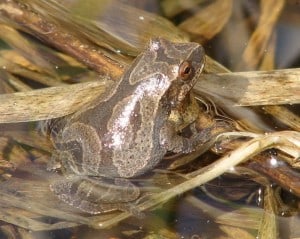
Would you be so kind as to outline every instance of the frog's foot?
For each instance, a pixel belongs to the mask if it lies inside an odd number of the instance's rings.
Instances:
[[[128,211],[136,216],[140,217],[141,213],[137,211],[131,202],[135,200],[139,196],[139,191],[136,195],[136,189],[121,188],[117,185],[114,184],[110,185],[98,179],[97,180],[86,177],[74,176],[69,177],[71,178],[65,178],[61,180],[57,180],[50,185],[50,188],[58,198],[66,203],[83,211],[91,214],[95,214],[104,213],[116,210]],[[131,195],[124,196],[124,192],[126,193],[131,192]],[[120,183],[118,178],[116,184]]]

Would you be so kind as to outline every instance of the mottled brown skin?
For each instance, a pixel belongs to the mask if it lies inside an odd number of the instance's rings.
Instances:
[[[55,146],[57,150],[56,157],[65,175],[65,179],[52,184],[51,188],[58,197],[70,204],[90,213],[98,213],[114,208],[122,209],[122,205],[135,199],[139,196],[139,189],[119,178],[131,178],[142,174],[154,168],[163,157],[167,151],[178,152],[190,152],[201,139],[200,137],[185,138],[177,134],[174,123],[168,119],[171,111],[180,108],[202,70],[204,65],[204,50],[198,43],[175,43],[159,38],[151,40],[148,48],[140,55],[136,59],[120,80],[118,86],[107,95],[102,96],[87,107],[69,117],[64,118],[57,126],[52,124]],[[100,177],[113,179],[112,188],[103,184]]]

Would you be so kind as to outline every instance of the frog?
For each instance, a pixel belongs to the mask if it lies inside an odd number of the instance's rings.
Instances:
[[[52,157],[52,169],[60,168],[64,177],[50,185],[51,191],[63,201],[85,212],[96,214],[115,209],[123,210],[140,196],[139,189],[128,180],[144,174],[157,166],[167,152],[179,153],[190,153],[203,138],[200,134],[189,137],[184,137],[177,131],[178,125],[170,119],[171,112],[181,112],[191,97],[191,90],[202,72],[205,64],[205,53],[203,48],[200,44],[192,42],[174,42],[158,37],[150,40],[149,44],[143,52],[135,58],[113,89],[102,94],[92,102],[73,114],[51,123],[51,137],[55,147],[55,152]]]

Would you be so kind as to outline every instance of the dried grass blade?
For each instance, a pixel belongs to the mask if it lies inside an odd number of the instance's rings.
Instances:
[[[199,3],[204,2],[206,1],[204,0],[195,0],[191,1],[173,0],[162,0],[161,3],[161,7],[164,13],[164,15],[168,17],[169,18],[175,17],[178,14],[182,13],[183,11],[187,11],[191,9],[195,9]]]
[[[15,51],[11,50],[1,50],[0,53],[0,63],[2,67],[3,70],[5,70],[10,73],[39,83],[46,86],[54,86],[63,84],[61,82],[56,75],[46,73],[42,68],[38,66],[33,64],[20,55],[18,55]]]
[[[94,11],[95,16],[92,20],[92,24],[84,24],[89,26],[91,31],[87,31],[87,37],[91,39],[95,42],[100,45],[104,42],[112,48],[113,44],[114,51],[119,50],[126,55],[131,55],[135,56],[144,49],[145,45],[148,43],[150,38],[158,36],[167,39],[177,42],[181,42],[189,40],[186,34],[176,27],[168,20],[160,16],[131,6],[115,0],[111,0],[106,2],[105,1],[97,7],[91,5],[93,9],[89,9],[84,0],[81,5],[87,6],[85,12],[83,12],[79,5],[75,10],[79,14],[81,22],[86,23],[85,19],[90,19],[90,10]],[[104,32],[104,37],[99,36],[99,32]]]
[[[276,117],[276,119],[287,125],[293,129],[299,131],[300,131],[300,117],[287,109],[279,106],[274,106],[270,107],[266,106],[265,108],[264,106],[264,111],[270,114],[275,117]],[[300,92],[297,93],[300,95]]]
[[[278,238],[278,229],[276,216],[277,210],[276,206],[275,198],[273,190],[269,185],[265,190],[264,197],[264,210],[262,220],[260,224],[260,227],[258,231],[259,232],[257,237],[255,238],[269,239]]]
[[[8,72],[4,70],[0,69],[0,77],[2,81],[6,82],[12,87],[13,91],[13,92],[18,91],[26,91],[33,90],[28,85],[19,80],[19,79]],[[4,93],[8,93],[10,92],[6,92]]]
[[[261,15],[257,27],[255,31],[252,35],[246,48],[243,54],[243,58],[247,65],[255,69],[258,64],[262,58],[265,52],[268,43],[272,35],[274,27],[283,9],[285,1],[283,0],[277,0],[273,1],[261,1]]]
[[[58,87],[52,87],[39,90],[35,90],[10,94],[6,94],[0,95],[0,100],[1,104],[0,111],[0,123],[10,123],[34,121],[44,120],[46,119],[60,117],[74,112],[84,105],[93,100],[106,90],[111,84],[107,81],[99,81],[95,82],[82,83]]]
[[[268,71],[261,71],[233,73],[215,74],[209,74],[203,75],[194,88],[195,91],[201,94],[205,94],[211,96],[215,102],[226,100],[233,106],[244,106],[267,105],[292,104],[300,104],[300,68],[296,68],[294,69]]]
[[[206,39],[210,39],[223,29],[224,26],[228,21],[232,11],[232,7],[233,1],[231,0],[224,1],[222,0],[218,0],[204,8],[198,11],[196,15],[189,18],[185,21],[180,24],[179,28],[193,35],[199,35]]]
[[[40,15],[36,10],[27,5],[25,6],[23,1],[11,0],[13,1],[0,1],[0,12],[2,20],[3,21],[10,23],[14,25],[18,24],[18,27],[31,34],[74,57],[79,61],[98,72],[104,75],[107,75],[114,79],[118,78],[123,72],[122,66],[105,55],[86,40],[79,36],[78,33],[72,31],[72,28],[67,28],[60,25],[48,18],[50,15]]]
[[[9,45],[13,48],[28,61],[33,65],[39,66],[39,68],[43,70],[45,72],[52,75],[54,78],[55,74],[55,70],[53,66],[46,61],[34,44],[27,39],[23,36],[15,29],[6,25],[2,24],[0,24],[0,36],[2,40],[3,40]]]

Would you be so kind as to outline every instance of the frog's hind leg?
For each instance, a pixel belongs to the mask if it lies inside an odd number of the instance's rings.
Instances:
[[[88,177],[75,176],[55,181],[51,184],[50,188],[58,198],[66,203],[83,211],[92,214],[96,214],[108,212],[115,210],[130,211],[130,205],[129,201],[135,200],[139,196],[139,192],[137,188],[128,188],[124,187],[124,182],[122,182],[122,179],[117,179],[111,184],[98,179],[96,180]],[[121,194],[128,194],[125,196],[121,196]],[[121,183],[117,181],[121,180]]]

